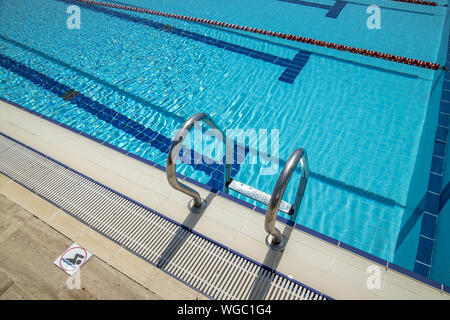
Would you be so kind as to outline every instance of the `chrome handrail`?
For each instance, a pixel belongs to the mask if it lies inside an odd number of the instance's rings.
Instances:
[[[293,173],[299,162],[300,162],[302,169],[302,176],[297,190],[296,199],[294,205],[294,215],[298,212],[306,187],[309,175],[309,171],[307,155],[305,150],[301,148],[297,148],[290,156],[282,170],[272,193],[267,209],[265,219],[265,229],[272,237],[271,244],[267,238],[267,242],[272,249],[277,250],[281,250],[285,248],[286,240],[279,230],[275,226],[276,219],[280,204],[286,188]]]
[[[173,188],[190,196],[194,199],[193,207],[197,208],[201,208],[203,203],[199,193],[188,186],[178,181],[176,174],[176,163],[184,140],[196,122],[203,121],[212,128],[220,132],[222,141],[226,146],[226,151],[227,155],[231,154],[228,149],[224,132],[220,129],[218,127],[208,114],[204,113],[197,113],[186,120],[175,136],[170,147],[166,167],[166,175],[169,183]],[[224,183],[226,187],[228,181],[229,183],[231,176],[231,164],[225,161],[225,179]]]

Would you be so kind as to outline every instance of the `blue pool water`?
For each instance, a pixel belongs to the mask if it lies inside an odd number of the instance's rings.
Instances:
[[[439,105],[431,97],[441,89],[437,85],[440,71],[434,71],[273,38],[138,13],[59,0],[1,0],[0,8],[0,96],[139,156],[165,166],[170,139],[185,119],[197,112],[207,112],[222,129],[258,129],[279,130],[279,172],[292,151],[301,146],[307,150],[312,173],[297,220],[300,224],[409,269],[414,267],[421,221],[412,218],[427,191]],[[434,62],[438,62],[441,42],[447,10],[443,7],[431,7],[385,1],[349,1],[317,0],[313,2],[270,0],[164,0],[124,0],[111,2],[200,17],[298,35]],[[243,164],[233,167],[234,178],[270,193],[279,175],[260,175],[262,165]],[[178,171],[200,182],[220,189],[223,176],[222,166],[191,165],[181,164]],[[381,30],[371,30],[366,27],[367,5],[381,6]],[[81,29],[68,29],[66,8],[73,3],[81,7]],[[300,175],[299,170],[294,175],[283,200],[293,202]],[[69,102],[61,98],[70,88],[82,93]],[[246,141],[251,148],[255,141]]]

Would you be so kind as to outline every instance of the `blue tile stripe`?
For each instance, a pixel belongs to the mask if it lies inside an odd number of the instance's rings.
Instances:
[[[308,6],[323,9],[328,10],[325,16],[326,17],[333,18],[337,18],[347,3],[346,1],[339,0],[335,1],[334,5],[331,5],[333,6],[323,4],[306,1],[300,0],[279,0],[279,1]]]
[[[174,26],[157,22],[147,19],[106,8],[84,3],[74,2],[67,0],[55,0],[69,4],[75,4],[79,6],[87,8],[91,10],[128,21],[148,26],[156,30],[163,31],[168,33],[212,46],[249,57],[255,59],[261,60],[287,69],[284,72],[295,69],[295,72],[291,72],[291,76],[285,77],[281,76],[278,80],[288,83],[292,83],[308,61],[311,52],[300,50],[297,55],[301,55],[303,59],[292,59],[292,60],[256,50],[206,36],[197,33],[174,27]],[[284,79],[289,79],[289,81],[284,81]]]
[[[450,198],[450,180],[443,189],[441,193],[441,195],[439,201],[439,212],[446,204]]]
[[[299,51],[289,64],[286,69],[279,78],[278,80],[281,81],[291,84],[292,84],[307,62],[309,58],[311,53],[307,52]]]
[[[333,6],[330,9],[325,16],[328,17],[333,18],[337,18],[342,11],[345,6],[346,6],[347,2],[345,1],[337,0]]]
[[[450,74],[445,71],[439,112],[438,122],[436,130],[432,160],[427,192],[425,196],[425,205],[422,220],[421,228],[414,269],[415,272],[429,278],[431,269],[433,248],[437,227],[437,221],[439,212],[443,208],[450,197],[450,182],[442,189],[443,171],[445,160],[448,135],[449,126],[450,102]],[[450,61],[449,54],[447,56],[447,65]]]
[[[120,113],[101,104],[82,94],[80,94],[68,101],[73,104],[101,120],[106,122],[118,129],[138,139],[163,153],[168,154],[171,143],[171,139],[127,117]],[[73,89],[37,71],[0,53],[0,66],[28,80],[61,98],[63,98],[68,91]],[[223,164],[216,163],[212,160],[208,159],[209,160],[201,163],[196,163],[193,161],[185,161],[196,170],[202,171],[211,177],[207,184],[216,189],[221,190],[224,184],[224,168]],[[204,159],[204,156],[197,154],[192,148],[187,155],[182,153],[181,158],[185,160],[192,159]],[[240,167],[239,162],[232,164],[231,176],[234,176],[238,172]],[[249,150],[245,148],[245,156],[248,154]],[[235,152],[235,161],[238,154],[239,153]],[[239,147],[235,144],[235,151]]]

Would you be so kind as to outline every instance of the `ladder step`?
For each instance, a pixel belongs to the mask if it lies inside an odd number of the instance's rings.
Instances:
[[[268,205],[270,200],[271,195],[236,180],[230,180],[232,181],[228,184],[228,188],[250,198],[266,205]],[[282,200],[280,204],[279,210],[287,214],[292,215],[293,213],[293,205]]]

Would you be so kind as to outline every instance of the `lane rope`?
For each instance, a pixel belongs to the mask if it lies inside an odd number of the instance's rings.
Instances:
[[[446,68],[437,63],[430,62],[401,56],[370,50],[329,42],[314,39],[295,35],[276,32],[228,23],[176,14],[169,13],[148,9],[129,6],[102,2],[89,0],[70,0],[74,2],[80,2],[94,5],[114,8],[165,17],[211,25],[259,34],[275,37],[279,38],[328,48],[336,50],[349,52],[355,54],[367,56],[394,62],[411,65],[423,68],[435,70],[447,70]],[[392,0],[395,1],[421,1],[419,0]]]
[[[438,6],[438,3],[433,1],[414,0],[389,0],[391,1],[400,2],[416,4],[422,5],[433,6]]]

